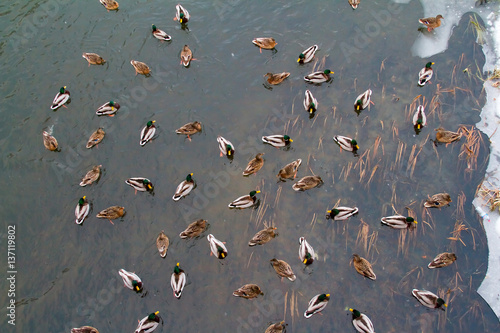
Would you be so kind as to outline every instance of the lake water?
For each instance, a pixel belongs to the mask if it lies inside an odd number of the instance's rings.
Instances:
[[[456,131],[462,124],[470,129],[478,120],[484,100],[480,70],[485,59],[468,24],[467,14],[453,33],[448,51],[428,59],[413,58],[410,50],[418,31],[422,9],[418,1],[396,6],[389,1],[363,1],[355,12],[346,1],[183,1],[192,16],[186,30],[174,21],[176,1],[121,0],[118,12],[108,12],[96,1],[15,1],[0,5],[2,41],[0,48],[0,63],[3,69],[0,149],[3,165],[1,203],[1,242],[6,245],[8,225],[17,225],[16,327],[8,325],[5,314],[0,327],[7,332],[69,332],[71,327],[94,326],[101,332],[133,332],[139,319],[158,310],[165,323],[155,331],[263,332],[270,323],[285,320],[288,332],[353,331],[349,306],[369,315],[377,332],[499,332],[499,320],[476,291],[487,270],[487,239],[471,204],[486,167],[490,142],[483,136],[477,152],[477,164],[468,165],[462,149],[465,139],[450,145],[434,145],[435,127]],[[277,182],[278,169],[299,157],[303,160],[297,178],[317,173],[325,183],[320,187],[299,194],[292,190],[293,181]],[[379,218],[396,213],[406,214],[409,207],[419,222],[415,231],[401,232],[382,225]],[[412,288],[427,289],[443,296],[449,305],[446,312],[424,308],[411,295]],[[179,301],[173,297],[169,278],[177,261],[187,273],[188,282]],[[325,220],[325,212],[339,200],[342,206],[358,206],[359,214],[347,221]],[[331,293],[331,299],[322,316],[302,317],[309,300],[318,293]],[[185,241],[177,236],[189,223],[202,217],[211,224],[200,239]],[[257,209],[230,210],[226,204],[256,188],[261,202]],[[277,226],[279,236],[263,246],[248,248],[248,240],[266,224]],[[354,252],[371,261],[378,280],[363,279],[349,263]],[[117,272],[121,268],[138,273],[145,285],[141,295],[124,288]],[[297,276],[296,282],[280,281],[268,260],[275,257],[289,262]],[[307,269],[298,258],[298,238],[304,235],[319,256]],[[449,207],[424,211],[423,199],[438,192],[449,192],[453,201]],[[171,200],[176,187],[192,171],[198,187],[179,203]],[[438,252],[454,251],[459,259],[452,266],[431,271],[426,266]],[[266,295],[250,301],[232,296],[232,292],[245,283],[257,283]],[[230,255],[223,262],[209,256],[208,233],[225,242]],[[262,143],[261,135],[286,133],[294,139],[289,149],[277,149]],[[134,192],[125,182],[128,177],[148,177],[155,185],[154,195]],[[335,71],[332,82],[316,86],[305,83],[302,77],[315,69]],[[355,136],[360,146],[359,157],[342,150],[331,140],[334,135]],[[111,205],[124,205],[127,214],[113,225],[94,216]],[[426,105],[428,125],[417,136],[411,123],[412,112],[420,102]],[[84,194],[92,204],[92,211],[82,226],[74,224],[74,207]],[[264,152],[265,164],[256,176],[242,177],[241,172],[257,152]],[[221,134],[237,146],[233,161],[219,156],[216,136]],[[71,103],[55,112],[48,108],[61,85],[71,91]],[[203,123],[203,132],[192,136],[192,142],[173,131],[194,119]],[[354,98],[370,87],[374,105],[357,115],[353,109]],[[427,61],[435,61],[433,83],[417,87],[417,74]],[[98,183],[80,188],[81,177],[97,163],[105,170]],[[140,129],[154,118],[158,136],[144,147],[139,146]],[[305,89],[310,89],[320,104],[316,115],[310,119],[302,104]],[[95,109],[111,99],[122,105],[115,117],[97,117]],[[172,242],[165,260],[159,256],[154,240],[163,229]],[[273,36],[279,43],[274,51],[260,50],[251,43],[253,37]],[[314,43],[320,47],[313,63],[297,65],[297,55]],[[50,130],[60,143],[61,152],[44,150],[41,131]],[[102,126],[107,134],[98,148],[84,149],[90,133]],[[292,75],[278,86],[268,87],[263,74],[288,71]],[[135,76],[130,59],[146,62],[152,69],[151,77]],[[180,65],[180,50],[188,43],[196,59],[188,69]],[[88,66],[81,53],[96,52],[108,62],[103,66]],[[152,24],[172,35],[172,42],[160,42],[151,35]],[[2,278],[0,301],[6,314],[8,284]],[[466,229],[454,240],[453,230],[458,223]]]

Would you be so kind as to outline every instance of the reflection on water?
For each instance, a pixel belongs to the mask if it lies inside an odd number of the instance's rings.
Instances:
[[[448,51],[433,58],[435,73],[432,83],[420,88],[416,86],[417,73],[427,60],[411,57],[409,49],[417,33],[417,19],[423,13],[417,1],[392,9],[388,26],[378,24],[375,15],[387,9],[387,3],[365,2],[354,12],[345,0],[308,2],[220,1],[214,3],[184,2],[192,17],[185,31],[173,19],[176,2],[120,0],[120,11],[108,13],[98,2],[72,3],[60,1],[3,4],[2,36],[16,38],[1,45],[5,79],[0,85],[4,102],[1,147],[3,166],[2,220],[19,225],[18,331],[68,332],[70,327],[93,325],[103,332],[135,330],[137,320],[158,309],[165,322],[161,330],[262,332],[271,322],[286,320],[288,332],[352,330],[349,306],[369,315],[377,331],[394,332],[492,332],[500,329],[496,316],[475,292],[486,271],[487,241],[470,203],[485,170],[488,147],[483,143],[471,174],[461,143],[433,145],[434,129],[441,125],[450,130],[475,123],[484,100],[479,80],[462,72],[467,66],[472,72],[485,61],[464,21],[455,31]],[[296,177],[317,174],[326,182],[321,187],[298,193],[292,190],[292,179],[281,183],[276,177],[279,169],[299,157],[303,162]],[[409,293],[414,287],[439,293],[450,304],[446,312],[424,309]],[[407,207],[419,221],[416,231],[402,232],[381,225],[380,217],[396,213],[407,214]],[[173,297],[168,279],[178,261],[189,279],[180,301]],[[331,293],[331,299],[322,316],[302,317],[308,301],[317,293]],[[339,200],[342,206],[357,206],[360,213],[346,221],[325,220],[325,212]],[[349,260],[354,252],[371,261],[378,280],[370,281],[357,274]],[[117,271],[121,268],[137,273],[145,283],[142,296],[123,287]],[[422,202],[428,195],[445,191],[451,194],[453,203],[444,209],[423,211]],[[258,188],[260,204],[256,209],[229,210],[227,203]],[[199,239],[181,240],[178,234],[199,217],[208,220],[210,227]],[[296,282],[280,281],[269,262],[272,257],[288,261],[297,276]],[[262,246],[248,247],[248,240],[266,224],[276,226],[279,236]],[[308,268],[298,260],[298,237],[305,236],[319,256]],[[192,171],[198,185],[191,194],[177,203],[171,199],[177,185]],[[450,267],[431,271],[425,267],[437,253],[453,250],[459,259]],[[94,207],[82,226],[75,226],[73,212],[78,199],[85,194]],[[245,283],[258,283],[265,295],[253,300],[237,299],[231,293]],[[134,192],[124,181],[131,177],[148,177],[155,185],[155,195]],[[326,67],[335,71],[332,82],[319,85],[305,84],[303,76]],[[294,139],[290,149],[277,149],[262,143],[261,136],[286,133]],[[124,205],[127,214],[113,225],[94,216],[111,205]],[[65,84],[71,92],[72,104],[53,113],[49,108],[54,95]],[[209,255],[208,233],[225,242],[230,254],[222,261]],[[332,139],[337,134],[356,138],[360,148],[357,156],[339,149]],[[428,125],[416,136],[410,118],[420,102],[426,107]],[[357,115],[352,109],[355,97],[370,88],[375,105]],[[100,182],[84,188],[77,184],[92,165],[104,166]],[[233,161],[219,156],[216,135],[223,135],[237,147]],[[143,147],[139,146],[139,132],[149,120],[156,120],[157,138]],[[203,123],[203,131],[189,140],[173,131],[194,119]],[[264,89],[264,73],[290,71],[292,76],[271,90]],[[62,149],[58,154],[44,150],[41,131],[51,127]],[[256,176],[242,177],[246,163],[262,151],[266,162]],[[259,36],[274,36],[278,42],[276,50],[260,52],[250,41]],[[122,105],[114,118],[96,116],[94,110],[110,99]],[[301,51],[318,43],[317,63],[298,65],[296,60]],[[305,90],[309,88],[320,104],[312,119],[302,106]],[[88,136],[98,127],[103,127],[107,135],[98,148],[84,149]],[[159,257],[154,240],[163,229],[171,242],[166,259]],[[187,43],[196,57],[188,70],[179,64],[179,53]],[[130,59],[146,62],[151,67],[152,77],[135,76]],[[96,52],[108,61],[104,66],[88,66],[81,52]],[[55,3],[52,13],[34,25],[36,36],[25,31],[44,7]],[[151,23],[173,36],[170,43],[159,42],[151,35]]]

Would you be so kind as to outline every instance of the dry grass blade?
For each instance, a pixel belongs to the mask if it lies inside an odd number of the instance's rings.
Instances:
[[[356,246],[358,246],[360,242],[361,243],[366,254],[368,250],[368,238],[369,228],[368,224],[361,219],[361,224],[359,228],[357,237],[356,242]]]
[[[479,45],[483,45],[485,42],[485,29],[479,22],[476,15],[475,14],[473,15],[469,15],[470,18],[467,30],[472,30],[473,33],[476,38],[477,42]]]
[[[452,236],[447,238],[453,241],[460,241],[465,247],[466,245],[461,238],[461,232],[464,231],[468,231],[468,229],[466,225],[459,220],[455,221],[454,230],[451,232]]]

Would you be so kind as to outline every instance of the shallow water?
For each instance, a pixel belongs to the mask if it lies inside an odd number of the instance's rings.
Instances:
[[[500,328],[497,317],[475,291],[485,275],[487,260],[486,238],[471,204],[477,185],[482,181],[488,153],[487,139],[479,152],[477,168],[468,174],[460,143],[433,148],[434,128],[442,126],[450,130],[476,123],[484,100],[480,81],[463,73],[464,68],[475,74],[485,61],[465,18],[451,37],[449,50],[428,60],[436,62],[433,83],[419,89],[416,75],[428,59],[412,58],[410,48],[418,32],[419,2],[388,8],[388,2],[363,2],[354,12],[345,1],[250,1],[182,2],[193,17],[185,31],[173,19],[176,1],[121,1],[118,12],[108,12],[97,2],[58,1],[54,11],[44,16],[44,7],[57,2],[14,2],[0,5],[2,37],[0,59],[5,79],[0,86],[3,101],[0,148],[3,164],[2,222],[2,244],[6,238],[7,224],[17,224],[17,320],[15,330],[2,322],[10,331],[69,332],[70,328],[91,325],[102,331],[134,331],[138,320],[157,309],[165,321],[161,330],[263,332],[270,322],[286,320],[288,332],[344,331],[353,330],[346,307],[353,307],[368,315],[379,332],[497,332]],[[291,190],[292,181],[276,182],[279,168],[300,157],[303,161],[297,177],[319,174],[325,182],[322,187],[299,194]],[[379,224],[380,217],[394,214],[393,207],[405,215],[407,206],[414,210],[419,224],[398,249],[400,233]],[[446,312],[424,309],[410,294],[413,287],[440,293],[450,303]],[[425,96],[429,124],[416,136],[409,115],[410,103],[418,95]],[[333,296],[322,315],[306,320],[302,315],[311,296],[328,291]],[[324,214],[341,198],[341,205],[358,206],[360,213],[346,222],[325,221]],[[188,283],[180,301],[174,298],[168,281],[176,262],[188,273]],[[348,264],[354,252],[372,261],[378,281],[365,280]],[[266,222],[277,227],[280,236],[265,245],[249,249],[247,242]],[[255,189],[261,190],[259,209],[228,210],[228,202]],[[454,202],[448,207],[425,214],[421,203],[429,194],[448,191]],[[198,240],[184,241],[177,236],[192,220],[207,218],[211,227]],[[121,268],[136,272],[144,281],[145,291],[141,296],[123,287],[117,271]],[[305,270],[297,257],[299,237],[304,235],[319,255],[317,261]],[[288,261],[297,275],[296,282],[280,281],[268,261],[274,257]],[[98,211],[112,205],[124,205],[128,214],[114,225],[94,217]],[[425,266],[437,253],[454,250],[459,259],[450,267],[431,271]],[[318,86],[306,84],[302,78],[314,68],[334,70],[334,81]],[[179,203],[171,199],[178,183],[192,171],[198,187]],[[246,283],[258,283],[266,295],[253,301],[233,297],[231,292]],[[279,150],[261,143],[261,135],[286,133],[294,140],[289,149]],[[227,243],[229,257],[222,262],[209,256],[208,233]],[[359,157],[339,150],[331,138],[335,135],[353,136],[360,145]],[[155,194],[135,193],[124,181],[137,176],[149,177],[155,185]],[[85,194],[94,208],[82,226],[74,225],[74,206]],[[265,152],[265,166],[256,176],[242,177],[240,172],[257,152]],[[103,164],[104,172],[98,183],[82,189],[77,183],[94,164]],[[357,115],[351,106],[357,95],[370,87],[375,105]],[[194,135],[191,142],[173,131],[193,119],[203,122],[203,133]],[[219,157],[216,136],[221,134],[237,146],[234,161]],[[71,104],[54,112],[48,106],[62,84],[71,92]],[[152,118],[158,126],[157,139],[140,148],[139,131]],[[305,89],[310,89],[319,102],[317,114],[311,120],[301,106]],[[95,116],[95,109],[112,98],[122,106],[114,118]],[[317,64],[297,65],[297,55],[312,44],[318,44]],[[62,148],[57,154],[43,148],[41,131],[50,127]],[[84,147],[89,135],[100,125],[108,133],[99,147],[88,151]],[[165,260],[156,253],[155,238],[162,229],[172,241]],[[289,71],[292,75],[280,85],[267,89],[264,73]],[[274,36],[278,43],[275,51],[259,50],[250,41],[259,36]],[[178,64],[182,45],[189,44],[196,59],[187,70]],[[130,59],[144,61],[153,69],[152,77],[135,76]],[[108,61],[104,66],[88,66],[81,52],[97,52]],[[149,32],[153,23],[173,36],[171,42],[158,42]],[[457,219],[469,228],[461,233],[462,242],[448,239]],[[373,243],[368,250],[356,237],[365,222]],[[385,27],[374,18],[384,10],[391,13]],[[413,174],[409,161],[413,145],[419,152]],[[458,205],[460,194],[466,197],[462,216]],[[1,304],[7,304],[6,293],[0,293]],[[365,40],[356,28],[371,34]]]

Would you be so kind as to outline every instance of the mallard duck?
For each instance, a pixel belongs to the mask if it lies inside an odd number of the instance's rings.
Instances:
[[[191,192],[195,185],[195,183],[193,179],[192,178],[193,173],[191,173],[187,175],[186,179],[179,184],[177,188],[173,197],[173,201],[177,201],[186,196]]]
[[[130,289],[138,292],[142,289],[143,285],[142,281],[137,274],[130,272],[127,271],[123,269],[119,269],[119,274],[122,278],[124,283],[124,286]]]
[[[222,242],[217,239],[211,234],[210,234],[206,237],[209,242],[211,250],[211,253],[219,259],[224,259],[227,257],[228,253],[227,249],[223,242]]]
[[[157,237],[156,241],[156,245],[158,250],[161,257],[164,258],[166,257],[169,245],[169,239],[163,230],[162,230]]]
[[[371,100],[371,98],[372,92],[370,88],[363,93],[359,95],[356,99],[354,103],[354,107],[356,111],[360,111],[365,109],[370,106]]]
[[[67,89],[66,91],[66,86],[62,87],[61,87],[59,91],[56,95],[52,103],[51,108],[53,110],[55,110],[61,107],[62,106],[69,100],[70,96],[70,93]]]
[[[234,155],[235,149],[233,144],[228,140],[221,136],[218,136],[217,139],[218,145],[219,143],[220,155],[222,157],[224,155],[231,157]]]
[[[154,124],[156,121],[154,120],[152,121],[148,121],[145,127],[141,130],[140,139],[140,145],[143,146],[151,140],[155,134],[156,130],[156,128]]]
[[[417,84],[422,87],[423,86],[431,79],[433,74],[433,70],[431,66],[434,65],[434,62],[428,62],[425,66],[425,67],[421,69],[418,75],[419,77]]]
[[[183,270],[179,267],[180,263],[177,263],[171,276],[171,285],[173,292],[174,296],[179,299],[181,296],[181,294],[186,283],[186,275]]]
[[[188,140],[192,141],[191,140],[190,135],[200,132],[201,132],[202,128],[202,124],[197,121],[193,121],[195,122],[188,123],[184,125],[178,129],[176,131],[177,134],[182,134],[187,135]]]
[[[263,142],[271,145],[277,148],[285,147],[285,146],[290,144],[290,143],[294,141],[287,135],[272,135],[268,136],[263,136],[262,139]]]
[[[301,179],[291,186],[296,191],[303,191],[311,189],[318,186],[322,184],[323,182],[320,176],[306,176]]]
[[[316,50],[317,52],[318,46],[316,45],[314,45],[308,48],[299,55],[297,62],[302,64],[310,62],[314,57],[315,55]]]
[[[429,291],[423,290],[413,289],[412,291],[412,295],[423,305],[430,308],[441,308],[444,304],[445,308],[447,305],[444,300],[433,293]]]
[[[256,194],[260,193],[260,191],[251,191],[248,195],[242,196],[236,199],[227,206],[230,208],[235,208],[242,209],[251,207],[255,205],[257,198],[256,199]]]
[[[96,165],[98,166],[94,166],[90,171],[89,170],[86,174],[82,179],[82,180],[79,185],[83,187],[87,185],[89,185],[98,180],[101,174],[101,169],[102,165]]]
[[[101,128],[99,128],[94,132],[92,133],[86,145],[86,148],[89,149],[99,144],[103,139],[105,135],[105,131]]]
[[[184,45],[180,55],[181,60],[181,64],[185,67],[188,67],[190,64],[191,59],[192,61],[192,52],[188,45]]]
[[[263,153],[258,153],[255,157],[255,158],[250,161],[247,166],[243,172],[243,176],[248,176],[252,174],[254,174],[260,170],[264,164],[264,159],[261,157],[265,154]]]
[[[360,311],[350,308],[348,310],[352,312],[352,321],[353,325],[358,332],[363,333],[375,333],[373,324],[372,323],[368,316],[359,312]]]
[[[80,198],[78,203],[75,209],[75,213],[76,221],[75,219],[76,224],[82,224],[83,222],[87,216],[90,210],[90,206],[87,200],[86,201],[86,196],[82,196],[84,197]]]
[[[174,20],[178,20],[181,24],[186,24],[190,19],[190,15],[188,11],[183,7],[179,4],[177,4],[176,7],[176,16],[174,19]]]
[[[248,244],[249,246],[262,245],[268,242],[272,239],[276,237],[277,233],[274,231],[278,229],[275,227],[268,227],[256,233],[249,242]]]
[[[106,115],[113,117],[115,113],[119,110],[120,106],[119,104],[114,102],[115,101],[109,101],[101,106],[96,110],[96,114],[99,116]]]
[[[329,70],[330,69],[325,69],[323,72],[319,71],[318,72],[314,72],[304,77],[304,80],[309,83],[319,84],[325,82],[329,81],[331,79],[330,74],[334,74],[335,73]]]
[[[268,50],[274,49],[277,44],[277,43],[274,38],[270,37],[263,37],[259,38],[256,38],[252,40],[252,43],[259,47],[260,48],[260,52],[262,53],[262,49],[270,49]]]
[[[332,138],[340,147],[340,148],[344,150],[353,152],[358,151],[359,147],[356,140],[345,136],[336,136]]]
[[[430,32],[441,25],[441,19],[445,19],[444,18],[442,15],[438,15],[435,17],[423,18],[419,19],[419,23],[420,23],[426,26],[428,31]]]
[[[299,240],[299,257],[302,262],[306,265],[308,265],[312,264],[315,258],[315,254],[314,250],[304,237],[300,237]]]
[[[301,159],[297,159],[297,160],[292,162],[288,164],[280,170],[277,176],[278,178],[283,179],[293,178],[295,179],[298,169],[301,164],[302,160]]]
[[[43,132],[43,142],[46,149],[52,151],[58,151],[58,143],[55,137],[51,136],[48,132],[44,131]]]
[[[99,55],[95,53],[84,53],[83,52],[82,57],[88,61],[88,66],[90,67],[91,63],[93,65],[103,65],[106,61]]]
[[[353,254],[353,263],[354,267],[358,273],[372,280],[376,280],[376,276],[369,261],[364,258],[363,258],[356,254]]]
[[[348,0],[349,3],[354,10],[357,9],[358,5],[360,4],[360,0]]]
[[[316,111],[318,107],[318,103],[316,99],[309,90],[306,90],[305,93],[305,97],[303,103],[304,109],[310,113],[311,114],[312,114]]]
[[[268,83],[272,85],[276,85],[280,83],[288,77],[290,76],[290,73],[288,72],[281,72],[283,73],[278,73],[272,74],[274,73],[268,73],[263,76],[268,78],[267,79]]]
[[[457,258],[455,254],[456,253],[451,253],[446,252],[439,254],[428,264],[428,268],[432,269],[437,268],[446,267],[450,265],[454,262],[455,262]]]
[[[99,333],[99,332],[96,328],[89,326],[82,326],[84,327],[76,328],[71,329],[71,333]]]
[[[381,220],[382,223],[391,227],[395,229],[404,229],[414,227],[419,223],[413,219],[415,218],[409,217],[407,217],[399,215],[393,215],[395,216],[382,217]]]
[[[145,317],[140,321],[139,322],[137,327],[134,333],[150,333],[154,331],[158,326],[161,320],[163,324],[163,319],[159,316],[158,317],[159,311],[154,312],[156,313],[152,313]]]
[[[281,278],[285,277],[292,281],[292,282],[296,280],[296,277],[292,270],[290,266],[287,262],[274,258],[270,260],[270,262],[276,272]]]
[[[285,331],[285,323],[286,322],[282,321],[281,322],[273,324],[272,324],[266,329],[265,333],[284,333]]]
[[[142,74],[146,76],[148,76],[151,72],[150,68],[145,63],[138,61],[134,60],[130,60],[132,61],[130,62],[134,68],[137,76],[137,74]]]
[[[358,208],[356,207],[353,208],[349,207],[335,207],[337,208],[332,208],[332,210],[327,211],[326,219],[341,220],[345,220],[358,213]]]
[[[330,294],[319,294],[315,296],[309,301],[309,302],[307,310],[303,313],[305,318],[309,318],[313,315],[322,311],[326,306],[327,305],[330,298]]]
[[[424,207],[428,208],[432,208],[432,207],[436,208],[440,208],[444,206],[449,205],[452,201],[450,195],[447,193],[439,193],[432,196],[433,197],[428,197],[424,203]]]
[[[151,191],[151,193],[154,189],[154,187],[152,183],[149,179],[141,177],[133,177],[135,178],[130,178],[125,181],[125,183],[129,185],[135,189],[135,194],[137,194],[137,191],[145,192],[146,191]]]
[[[100,2],[108,11],[113,10],[118,10],[119,6],[118,2],[113,0],[99,0]]]
[[[207,221],[202,219],[193,222],[182,232],[181,232],[179,236],[183,239],[190,238],[198,237],[201,233],[205,231],[207,227]]]
[[[116,206],[112,206],[103,210],[97,214],[97,218],[103,218],[108,219],[112,224],[114,223],[110,220],[121,218],[120,217],[124,216],[125,212],[124,207]]]
[[[152,33],[154,37],[160,40],[166,41],[170,41],[172,36],[168,35],[165,31],[158,29],[153,23],[152,28]]]
[[[445,130],[441,127],[437,128],[439,129],[435,129],[436,133],[436,139],[438,142],[447,143],[451,143],[455,141],[460,140],[462,136],[462,133],[449,131]]]
[[[413,117],[413,124],[416,129],[417,130],[419,130],[428,124],[426,122],[426,117],[424,109],[424,107],[425,106],[419,105]]]
[[[247,298],[245,299],[250,299],[255,298],[260,295],[264,295],[259,286],[255,284],[246,284],[239,288],[235,291],[233,292],[233,296]]]

